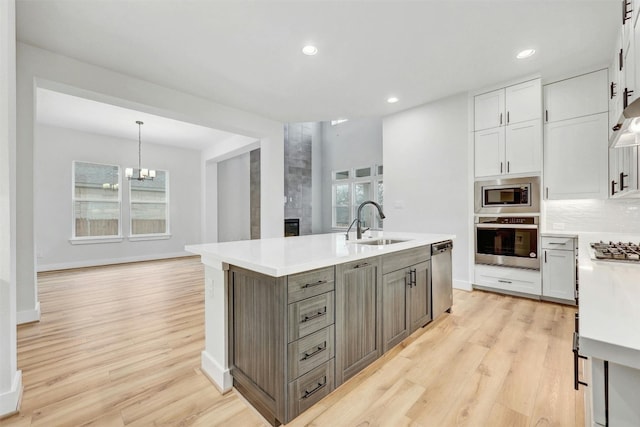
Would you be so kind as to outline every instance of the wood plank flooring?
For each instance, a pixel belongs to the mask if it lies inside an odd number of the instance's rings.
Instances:
[[[200,353],[204,345],[204,271],[197,257],[44,273],[38,274],[42,321],[18,327],[18,364],[23,373],[24,392],[20,414],[0,421],[1,426],[263,426],[263,420],[234,391],[222,396],[200,370]],[[288,425],[295,426],[583,426],[583,392],[573,391],[571,342],[574,308],[478,291],[471,292],[455,291],[453,311],[420,330]]]

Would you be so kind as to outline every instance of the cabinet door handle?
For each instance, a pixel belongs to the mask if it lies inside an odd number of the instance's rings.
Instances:
[[[623,53],[623,49],[621,48],[619,52],[618,58],[619,60],[619,70],[621,71],[623,68],[623,60],[624,56]]]
[[[503,162],[500,162],[500,173],[503,173]]]
[[[314,314],[310,315],[305,315],[301,321],[299,322],[301,323],[305,323],[316,319],[325,316],[327,313],[327,308],[326,306],[322,309],[324,310],[319,311]]]
[[[511,284],[513,282],[511,281],[503,280],[499,279],[498,282],[501,283]]]
[[[631,19],[631,16],[629,16],[633,11],[634,10],[628,7],[632,4],[631,3],[625,0],[622,3],[622,24],[625,25],[627,20]]]
[[[624,182],[625,178],[628,177],[628,174],[624,174],[624,172],[621,172],[620,175],[620,191],[622,191],[627,188],[628,188],[628,185],[625,185]]]
[[[618,183],[613,180],[611,182],[611,195],[614,195],[618,192],[615,189],[615,185]]]
[[[510,161],[507,161],[507,173],[511,172],[510,171]]]
[[[326,280],[322,280],[315,282],[311,283],[307,283],[302,286],[302,288],[308,288],[325,284],[329,281]]]
[[[320,383],[318,381],[316,387],[309,391],[305,390],[304,394],[301,399],[305,399],[308,398],[326,386],[327,382],[327,379],[325,375]]]
[[[625,88],[623,94],[623,108],[626,108],[628,105],[628,99],[634,91],[627,88]]]
[[[578,366],[578,362],[579,358],[586,359],[586,357],[579,354],[579,336],[577,332],[574,332],[573,337],[573,342],[574,364],[574,390],[578,390],[580,385],[589,386],[586,382],[579,380]]]
[[[610,99],[612,99],[618,94],[615,92],[616,84],[617,83],[612,82],[611,81],[610,88]]]
[[[549,189],[547,186],[545,189],[546,196],[545,194],[545,199],[548,199],[549,197]]]
[[[416,286],[417,284],[417,274],[416,269],[411,269],[411,271],[410,271],[412,279],[411,278],[412,284],[412,286]]]
[[[317,346],[315,350],[311,353],[307,353],[305,352],[301,360],[299,361],[303,361],[311,358],[327,349],[327,345],[326,341],[321,345]]]
[[[544,262],[547,263],[547,252],[545,249],[544,254]]]
[[[503,123],[503,113],[500,113],[499,116],[499,125],[502,125]]]
[[[506,119],[507,125],[510,121],[510,116],[509,111],[507,111],[506,115]]]
[[[548,122],[548,110],[545,110],[545,121]]]

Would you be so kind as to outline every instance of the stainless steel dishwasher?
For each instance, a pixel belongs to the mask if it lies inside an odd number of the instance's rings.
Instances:
[[[441,242],[432,244],[431,258],[432,278],[432,311],[434,320],[445,312],[451,312],[453,300],[452,295],[452,257],[451,253],[453,244],[451,240]]]

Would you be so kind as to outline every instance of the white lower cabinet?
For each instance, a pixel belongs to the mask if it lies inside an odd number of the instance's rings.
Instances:
[[[625,427],[635,427],[640,426],[640,406],[638,396],[640,388],[640,370],[619,364],[608,362],[595,358],[591,358],[589,363],[584,364],[588,370],[587,377],[589,386],[585,389],[585,402],[591,405],[590,409],[585,405],[585,420],[591,419],[591,425],[596,426]]]
[[[560,300],[573,304],[575,300],[577,239],[568,237],[543,237],[541,238],[542,252],[542,297],[548,299]]]
[[[541,291],[541,282],[540,271],[534,270],[475,264],[475,274],[474,287],[479,288],[487,288],[500,290],[507,293],[530,295],[539,298]]]

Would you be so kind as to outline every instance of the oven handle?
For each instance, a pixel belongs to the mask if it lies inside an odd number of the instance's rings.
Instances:
[[[534,224],[507,224],[485,223],[477,223],[475,228],[492,229],[498,229],[502,228],[513,229],[539,229],[538,225]]]

